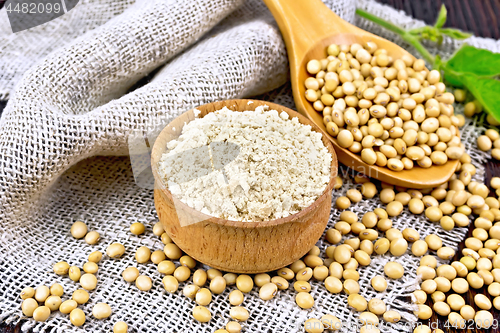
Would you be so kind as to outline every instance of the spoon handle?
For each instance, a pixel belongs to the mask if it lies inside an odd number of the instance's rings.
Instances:
[[[357,28],[343,20],[332,11],[320,0],[263,0],[271,12],[278,24],[286,45],[290,62],[290,67],[294,68],[299,65],[309,49],[318,42],[329,36],[342,33],[351,32]]]

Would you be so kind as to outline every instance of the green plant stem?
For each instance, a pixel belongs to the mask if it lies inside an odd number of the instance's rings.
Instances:
[[[421,55],[426,61],[434,67],[435,59],[421,43],[416,36],[411,34],[405,30],[387,21],[358,8],[356,10],[356,14],[377,24],[399,35],[404,40],[414,47]]]

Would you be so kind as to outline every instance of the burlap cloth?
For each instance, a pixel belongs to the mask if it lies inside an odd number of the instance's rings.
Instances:
[[[275,23],[260,0],[219,0],[151,1],[85,0],[67,14],[49,23],[14,35],[8,26],[5,9],[0,11],[0,98],[9,100],[0,122],[0,321],[13,324],[26,319],[21,313],[19,293],[23,287],[60,282],[64,287],[66,300],[79,285],[52,272],[52,264],[62,260],[81,267],[90,252],[97,250],[104,252],[108,243],[119,242],[125,245],[127,254],[120,260],[105,259],[99,264],[98,287],[91,294],[90,301],[82,307],[87,315],[87,322],[80,329],[71,325],[68,315],[54,313],[46,322],[38,323],[28,318],[22,326],[23,330],[66,332],[109,332],[117,320],[128,322],[131,332],[212,332],[229,322],[228,288],[209,305],[214,318],[207,324],[196,323],[190,314],[195,303],[178,292],[171,294],[162,289],[160,274],[153,263],[137,265],[133,255],[139,246],[145,245],[154,250],[162,248],[162,242],[150,231],[157,218],[153,203],[153,191],[135,185],[129,158],[109,155],[127,155],[127,136],[135,130],[146,131],[166,123],[184,111],[198,105],[217,100],[255,96],[294,108],[290,87],[287,82],[288,69],[285,47]],[[261,301],[256,288],[245,297],[244,305],[250,312],[250,319],[242,325],[245,332],[302,332],[304,320],[330,313],[340,318],[346,326],[343,331],[354,331],[357,314],[347,307],[346,294],[328,294],[322,283],[312,281],[312,288],[315,304],[311,310],[301,310],[294,302],[295,293],[291,287],[270,301]],[[390,282],[387,292],[376,294],[368,284],[372,276],[383,273],[383,263],[394,259],[387,256],[374,256],[371,265],[360,269],[362,293],[366,298],[379,297],[392,309],[400,311],[404,317],[400,324],[382,327],[382,331],[410,331],[410,325],[415,321],[408,295],[418,286],[415,271],[420,259],[407,254],[396,259],[407,269],[404,279]],[[446,232],[423,217],[410,214],[406,211],[392,221],[399,230],[410,226],[417,229],[422,237],[436,232],[448,246],[455,248],[466,232],[465,227]],[[423,24],[395,10],[368,0],[361,0],[357,5],[404,27],[415,27]],[[460,132],[478,170],[475,180],[483,180],[486,155],[475,148],[475,139],[483,129],[468,123]],[[93,247],[70,236],[69,228],[76,219],[81,219],[102,235],[101,241]],[[131,264],[153,279],[153,290],[142,292],[121,278],[121,271]],[[355,2],[347,0],[327,0],[327,5],[348,21],[354,21]],[[94,320],[91,315],[92,305],[103,301],[111,305],[113,313],[108,320]],[[382,204],[377,198],[356,203],[351,209],[360,215]],[[163,64],[151,83],[125,94],[137,80]],[[358,18],[355,23],[361,27],[405,45],[393,35]],[[500,45],[494,40],[472,37],[468,43],[498,52]],[[146,235],[134,236],[129,232],[129,225],[137,220],[149,226]],[[334,199],[353,186],[349,169],[341,169],[345,186],[334,194]],[[459,46],[446,39],[441,48],[433,50],[445,56]],[[333,226],[340,212],[333,208],[329,226]],[[327,244],[321,239],[317,244],[323,251]]]

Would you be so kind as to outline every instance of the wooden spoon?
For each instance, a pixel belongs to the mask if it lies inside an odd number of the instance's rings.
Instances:
[[[386,49],[392,58],[399,58],[406,54],[412,56],[408,52],[392,42],[363,30],[341,19],[319,0],[264,0],[277,22],[286,44],[290,65],[292,86],[294,98],[298,111],[304,114],[316,124],[332,141],[340,162],[356,171],[388,183],[410,188],[425,188],[437,186],[447,181],[455,171],[458,164],[458,160],[450,160],[446,164],[425,169],[417,166],[412,169],[396,172],[384,167],[368,165],[361,160],[361,156],[339,146],[336,139],[327,134],[322,115],[313,109],[312,105],[305,99],[305,79],[310,76],[306,70],[306,63],[313,59],[322,59],[327,57],[326,49],[331,43],[342,44],[348,44],[358,43],[362,45],[368,41],[373,41],[381,48]]]

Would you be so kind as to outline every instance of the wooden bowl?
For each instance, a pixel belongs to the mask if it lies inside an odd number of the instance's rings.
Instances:
[[[191,110],[184,113],[164,128],[154,143],[151,162],[155,183],[154,197],[156,209],[165,231],[184,252],[200,262],[221,270],[240,273],[257,273],[275,270],[290,264],[306,254],[321,236],[329,219],[332,197],[332,190],[337,172],[337,159],[333,146],[327,137],[323,134],[322,141],[332,155],[330,182],[319,198],[310,206],[293,215],[279,219],[257,222],[231,221],[207,215],[188,206],[172,195],[163,182],[158,172],[158,163],[166,148],[168,142],[180,136],[183,125],[195,119],[195,113]],[[304,116],[288,108],[272,103],[254,100],[229,100],[204,105],[196,108],[201,112],[198,117],[202,117],[209,113],[226,107],[234,111],[254,110],[258,106],[267,105],[272,109],[286,112],[292,117],[298,117],[300,123],[310,125],[314,131],[322,133],[316,125]]]

